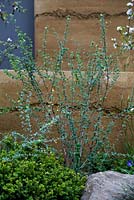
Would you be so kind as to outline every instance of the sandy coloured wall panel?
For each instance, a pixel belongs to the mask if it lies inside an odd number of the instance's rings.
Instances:
[[[39,64],[43,63],[39,57],[38,50],[41,49],[44,35],[44,29],[47,25],[50,29],[48,35],[47,48],[52,56],[53,55],[53,51],[58,48],[57,42],[52,31],[52,29],[58,33],[60,39],[62,39],[64,33],[65,27],[65,19],[67,15],[71,15],[70,30],[67,46],[72,50],[76,50],[74,49],[81,47],[87,50],[89,46],[89,43],[93,40],[97,43],[100,37],[100,24],[99,17],[100,13],[105,13],[106,28],[107,34],[106,33],[108,50],[111,52],[114,52],[113,43],[111,40],[112,37],[120,38],[119,32],[118,34],[116,30],[118,25],[127,25],[128,21],[125,13],[127,9],[126,5],[127,1],[125,0],[113,0],[115,1],[107,0],[101,0],[97,1],[89,0],[71,0],[67,1],[63,0],[35,0],[35,40],[36,54],[36,58]],[[134,71],[133,64],[134,66],[134,56],[130,55],[131,64],[126,68],[126,59],[128,55],[127,54],[122,58],[121,57],[120,62],[121,71]],[[63,69],[67,70],[67,65],[65,64]]]
[[[125,6],[128,1],[126,0],[89,0],[67,0],[69,1],[63,0],[35,0],[35,14],[51,13],[55,11],[60,9],[64,11],[67,10],[76,11],[74,12],[80,13],[87,14],[99,12],[105,12],[111,15],[116,14],[118,14],[123,12],[127,9],[126,8]]]
[[[125,13],[127,0],[68,0],[35,0],[35,29],[36,33],[35,35],[36,57],[38,59],[38,54],[37,50],[41,48],[42,44],[43,35],[44,27],[48,25],[50,27],[55,29],[58,33],[60,38],[62,38],[64,30],[65,24],[65,17],[69,14],[72,19],[70,25],[70,34],[68,44],[69,48],[73,50],[78,47],[88,48],[89,42],[92,40],[98,41],[100,33],[99,18],[99,14],[102,12],[106,14],[106,18],[108,46],[111,52],[113,51],[111,37],[118,37],[116,30],[116,26],[121,25],[127,24]],[[121,109],[121,102],[120,100],[123,94],[124,96],[124,107],[126,104],[127,97],[131,94],[132,88],[134,85],[134,72],[124,72],[120,73],[120,77],[110,93],[105,106],[108,109]],[[18,95],[16,94],[21,90],[21,85],[7,77],[0,70],[0,106],[10,106],[11,104],[10,99],[17,99]],[[9,132],[12,130],[22,131],[22,129],[19,118],[19,115],[17,111],[13,111],[4,115],[0,115],[0,133],[5,132]],[[53,50],[57,47],[56,41],[51,31],[48,38],[48,49],[52,55]],[[131,68],[127,71],[133,71],[134,69],[133,54],[131,54]],[[117,122],[118,125],[114,129],[114,133],[118,135],[121,124]],[[122,67],[122,71],[124,70],[124,63],[123,59],[120,59],[120,66]],[[42,60],[38,60],[40,64]],[[66,69],[66,64],[64,68]]]

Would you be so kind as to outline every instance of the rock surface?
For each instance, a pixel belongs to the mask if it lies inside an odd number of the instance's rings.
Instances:
[[[116,172],[111,171],[107,171],[105,172],[101,172],[94,174],[90,175],[86,184],[86,187],[82,197],[81,200],[124,200],[124,197],[129,194],[130,190],[129,188],[134,185],[134,175],[123,174]]]

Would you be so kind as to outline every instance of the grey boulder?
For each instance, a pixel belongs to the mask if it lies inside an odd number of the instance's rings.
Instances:
[[[104,172],[99,172],[95,174],[89,175],[86,185],[85,189],[81,198],[81,200],[121,200],[130,199],[127,197],[131,196],[131,200],[134,200],[134,175],[124,174],[112,171],[106,171]]]

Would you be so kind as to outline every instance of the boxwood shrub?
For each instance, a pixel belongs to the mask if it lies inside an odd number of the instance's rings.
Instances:
[[[12,136],[8,136],[3,140],[1,144],[0,155],[0,200],[76,200],[80,199],[81,194],[84,188],[85,181],[85,177],[77,173],[73,170],[69,168],[64,166],[61,158],[57,157],[55,153],[51,151],[40,145],[40,143],[30,142],[18,142],[13,139]]]

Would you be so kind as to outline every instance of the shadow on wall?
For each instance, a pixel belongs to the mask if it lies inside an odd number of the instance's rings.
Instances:
[[[24,13],[15,13],[16,25],[19,26],[22,31],[28,34],[28,35],[32,40],[34,43],[34,1],[32,0],[23,0],[23,1],[22,5],[25,10],[26,8],[26,12]],[[17,36],[15,32],[15,25],[12,23],[3,23],[3,22],[0,18],[0,40],[5,41],[7,41],[8,38],[12,39],[12,41],[15,41],[17,38]],[[11,69],[11,67],[8,62],[8,61],[4,60],[6,61],[2,62],[2,65],[0,65],[0,69],[5,69],[3,68]],[[7,6],[7,11],[8,9],[8,1],[6,2]],[[33,54],[34,52],[34,46],[33,48]],[[2,48],[1,46],[0,48]],[[5,5],[5,2],[4,3]]]

